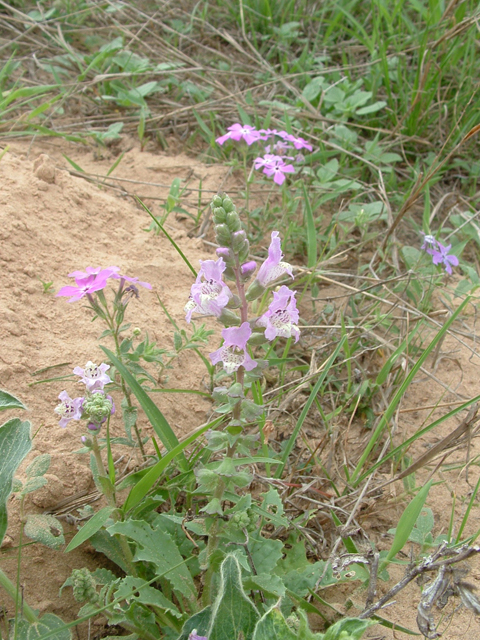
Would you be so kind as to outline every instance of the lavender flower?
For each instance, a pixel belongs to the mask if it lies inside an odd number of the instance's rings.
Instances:
[[[263,173],[269,177],[273,177],[274,182],[280,186],[285,180],[285,173],[294,173],[295,170],[292,164],[286,164],[283,157],[267,153],[264,157],[257,157],[254,162],[254,166],[257,171],[263,167]]]
[[[451,244],[446,247],[437,241],[437,250],[433,250],[431,253],[428,249],[427,252],[431,254],[433,263],[435,265],[443,264],[447,273],[452,274],[452,266],[458,266],[459,262],[458,258],[454,255],[448,253],[451,248]]]
[[[91,294],[97,291],[104,289],[106,285],[109,276],[105,276],[101,273],[97,275],[91,275],[85,278],[75,278],[76,286],[66,286],[61,288],[56,295],[57,297],[62,296],[72,296],[67,302],[74,302],[79,300],[86,295]]]
[[[451,244],[446,247],[443,245],[432,235],[424,234],[424,240],[421,249],[427,251],[425,252],[432,256],[432,261],[434,265],[443,264],[447,273],[452,274],[452,266],[458,266],[459,262],[458,258],[453,254],[448,253],[451,248]]]
[[[62,417],[59,422],[59,426],[63,428],[67,426],[68,422],[74,419],[79,420],[82,416],[82,407],[84,400],[83,396],[75,399],[71,399],[66,391],[62,391],[58,397],[62,402],[53,410]]]
[[[81,271],[74,271],[67,276],[75,278],[76,286],[66,286],[60,289],[56,296],[72,296],[68,302],[73,302],[79,300],[86,295],[94,293],[105,288],[108,278],[124,280],[137,284],[148,289],[153,287],[148,283],[139,281],[138,278],[134,278],[119,274],[120,268],[115,266],[111,266],[106,268],[96,267],[86,267],[85,272]]]
[[[86,364],[85,369],[76,366],[73,373],[81,377],[81,381],[85,384],[88,391],[90,392],[98,390],[103,390],[105,384],[112,382],[109,376],[105,372],[111,367],[104,363],[98,366],[90,361]]]
[[[222,146],[226,140],[231,139],[235,141],[240,141],[242,138],[249,146],[253,143],[260,139],[260,133],[253,127],[249,125],[243,125],[236,123],[226,129],[228,132],[224,135],[216,139],[216,142]]]
[[[235,327],[227,328],[222,330],[222,336],[224,339],[224,344],[217,350],[209,355],[213,365],[221,361],[224,369],[227,374],[231,374],[236,371],[242,366],[248,371],[254,369],[257,364],[250,356],[246,349],[246,345],[252,333],[251,327],[248,322],[244,322],[240,327]]]
[[[196,282],[192,285],[189,299],[184,309],[186,313],[186,320],[190,323],[193,312],[203,315],[212,315],[219,317],[226,306],[233,296],[229,288],[222,280],[222,275],[226,268],[225,261],[220,257],[216,261],[212,260],[200,261],[201,268],[197,276]]]
[[[287,263],[282,261],[283,255],[281,248],[281,244],[278,231],[273,231],[271,234],[271,241],[268,252],[268,256],[261,266],[257,275],[256,280],[259,284],[265,288],[272,282],[276,280],[285,273],[288,273],[293,280],[292,267]]]
[[[277,292],[272,293],[274,298],[267,311],[257,320],[256,324],[262,326],[266,327],[265,336],[268,340],[272,340],[278,336],[288,338],[295,335],[295,342],[299,340],[300,332],[297,325],[299,318],[299,313],[296,306],[295,291],[291,291],[287,286],[282,285]]]
[[[198,635],[196,629],[194,629],[189,635],[188,640],[208,640],[208,638],[207,637]]]

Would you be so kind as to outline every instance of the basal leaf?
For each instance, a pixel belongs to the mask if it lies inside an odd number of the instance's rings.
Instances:
[[[26,409],[25,405],[16,397],[3,390],[0,390],[0,411],[10,409]]]

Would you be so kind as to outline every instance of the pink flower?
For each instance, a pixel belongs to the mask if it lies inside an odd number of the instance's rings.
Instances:
[[[58,425],[63,428],[67,427],[68,422],[74,419],[79,420],[82,416],[82,405],[84,401],[83,396],[75,399],[71,399],[66,391],[62,391],[58,397],[62,402],[54,410],[61,418]]]
[[[297,137],[291,134],[287,134],[287,135],[284,139],[289,142],[293,143],[294,147],[298,150],[304,148],[311,152],[313,149],[312,145],[302,137]]]
[[[272,293],[274,298],[267,311],[257,320],[256,324],[262,326],[266,327],[265,336],[268,340],[272,340],[278,336],[288,338],[295,335],[295,342],[299,340],[300,332],[297,325],[299,318],[299,313],[296,306],[295,291],[291,291],[287,286],[282,285],[277,292]]]
[[[252,331],[248,322],[244,322],[240,327],[235,327],[227,328],[222,330],[222,336],[224,339],[224,344],[217,350],[209,355],[213,365],[221,361],[224,369],[227,374],[231,374],[236,371],[242,366],[248,371],[254,369],[257,364],[250,356],[246,349],[246,345],[251,335]]]
[[[273,177],[274,183],[281,185],[285,180],[285,173],[295,173],[293,165],[285,163],[284,159],[280,156],[272,154],[267,154],[263,157],[257,157],[254,162],[255,169],[258,170],[263,167],[263,173],[269,177]]]
[[[227,128],[228,133],[216,139],[216,142],[222,146],[226,140],[231,139],[235,141],[240,141],[242,138],[249,145],[250,145],[260,139],[261,135],[255,128],[249,125],[243,125],[236,123]]]
[[[219,317],[226,306],[232,297],[232,294],[228,286],[222,281],[222,275],[226,268],[226,264],[221,256],[216,261],[211,260],[200,261],[201,268],[197,276],[196,282],[192,285],[189,299],[185,307],[186,317],[187,322],[190,322],[193,313],[198,313],[202,315],[212,315]]]
[[[85,369],[76,366],[73,373],[81,377],[81,381],[86,385],[87,390],[91,392],[95,390],[103,390],[105,384],[112,382],[110,378],[105,372],[111,367],[104,363],[98,366],[90,361],[86,364]]]
[[[93,275],[102,279],[107,279],[114,276],[112,275],[120,271],[120,268],[115,266],[111,266],[104,269],[101,267],[87,267],[85,272],[79,271],[74,271],[67,276],[76,278],[83,279],[87,278]]]
[[[124,275],[118,274],[112,274],[110,277],[113,279],[117,279],[123,280],[135,285],[139,285],[143,287],[148,289],[152,289],[152,285],[146,282],[139,281],[139,279],[135,277],[129,277]]]
[[[283,255],[281,248],[281,244],[278,231],[273,231],[271,235],[271,241],[268,252],[268,256],[259,269],[256,280],[264,287],[276,280],[285,273],[288,273],[293,279],[292,268],[288,263],[282,261]]]
[[[434,250],[431,252],[433,264],[436,265],[443,264],[447,273],[452,274],[452,266],[458,266],[459,262],[458,258],[453,254],[447,254],[451,248],[451,244],[446,247],[437,241],[437,250]],[[430,254],[430,249],[426,251]]]
[[[61,288],[56,295],[57,297],[62,296],[73,296],[67,301],[70,302],[78,301],[86,295],[91,294],[97,291],[104,289],[106,285],[108,277],[101,274],[95,275],[91,275],[85,278],[75,278],[76,286],[66,286]]]

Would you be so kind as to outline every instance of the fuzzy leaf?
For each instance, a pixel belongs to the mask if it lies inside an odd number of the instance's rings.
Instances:
[[[12,485],[13,477],[18,467],[31,448],[30,429],[31,425],[29,421],[23,422],[17,418],[13,418],[5,423],[0,427],[0,545],[3,540],[7,527],[7,501],[12,489]]]
[[[17,398],[5,391],[0,390],[0,411],[11,409],[26,409],[25,405]]]
[[[235,556],[229,554],[222,563],[220,571],[221,575],[221,583],[217,597],[213,607],[211,623],[207,634],[208,640],[237,640],[242,633],[244,640],[252,640],[255,626],[259,618],[258,611],[245,594],[242,585],[242,579],[240,566]]]
[[[196,630],[198,635],[202,636],[206,636],[212,613],[212,606],[207,606],[206,608],[195,614],[185,622],[181,633],[177,640],[189,640],[190,633],[194,630]]]
[[[362,636],[365,630],[372,625],[377,624],[376,621],[366,620],[344,618],[329,627],[322,640],[359,640]]]
[[[138,546],[136,550],[134,560],[152,562],[160,573],[172,584],[173,588],[177,590],[191,602],[196,602],[197,596],[197,588],[187,568],[183,563],[183,558],[171,536],[166,532],[158,528],[154,530],[146,521],[139,521],[129,520],[124,522],[118,522],[108,528],[108,532],[112,534],[119,533],[124,535],[136,542]]]
[[[256,534],[251,534],[249,545],[248,545],[253,561],[255,567],[258,574],[267,574],[272,573],[276,566],[278,561],[283,556],[283,544],[280,540],[266,539]]]
[[[253,640],[297,640],[297,636],[288,626],[280,610],[275,607],[267,612],[259,621],[255,629]]]
[[[31,478],[35,477],[42,476],[47,472],[50,466],[51,460],[50,454],[46,453],[37,456],[27,468],[26,471],[26,475]]]
[[[147,586],[148,584],[145,580],[131,576],[126,576],[121,582],[118,588],[115,592],[115,599],[123,597],[129,604],[132,600],[144,605],[157,607],[166,610],[179,619],[182,615],[176,606],[165,597],[161,591],[151,586]]]
[[[27,494],[35,491],[47,484],[48,480],[43,476],[37,476],[28,479],[24,485],[21,492],[17,498],[20,498]]]
[[[270,574],[260,574],[248,576],[244,579],[243,584],[245,590],[261,590],[270,595],[278,597],[283,597],[286,591],[285,586],[282,580],[279,576]]]
[[[18,621],[16,636],[17,640],[36,640],[54,631],[57,632],[49,636],[49,640],[71,640],[71,633],[69,629],[65,629],[65,624],[59,617],[50,613],[46,613],[39,621],[34,623],[30,623],[24,619]]]
[[[39,542],[52,549],[59,549],[65,542],[62,524],[54,516],[45,514],[30,514],[27,518],[24,530],[25,534],[34,541]]]

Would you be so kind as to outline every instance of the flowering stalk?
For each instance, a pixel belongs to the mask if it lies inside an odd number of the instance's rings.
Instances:
[[[223,344],[209,356],[213,364],[222,364],[224,372],[236,378],[230,388],[220,387],[214,389],[214,398],[223,404],[220,409],[224,414],[231,410],[231,419],[224,431],[207,434],[211,451],[224,452],[223,460],[196,469],[197,483],[212,498],[202,510],[214,517],[207,519],[208,541],[206,550],[201,562],[206,569],[203,591],[204,605],[210,604],[212,580],[214,569],[210,559],[217,546],[225,524],[218,516],[223,516],[223,499],[226,489],[248,486],[252,478],[248,470],[239,469],[242,465],[236,462],[237,451],[248,456],[256,436],[244,435],[244,427],[258,420],[265,409],[247,398],[247,375],[249,384],[260,377],[266,362],[252,358],[250,351],[251,346],[268,342],[278,337],[295,337],[295,341],[299,340],[298,317],[294,292],[285,286],[280,287],[268,309],[260,318],[249,318],[249,303],[263,295],[283,275],[293,278],[291,266],[284,261],[278,232],[272,232],[268,256],[253,279],[257,266],[249,257],[250,245],[234,204],[224,193],[213,197],[212,210],[217,242],[220,246],[217,250],[218,259],[201,261],[201,267],[185,307],[186,319],[189,323],[194,314],[215,316],[226,327],[222,330]],[[235,294],[224,280],[232,281],[235,285]],[[249,129],[242,134],[250,145]]]
[[[151,285],[136,278],[119,274],[119,267],[111,266],[106,268],[96,267],[87,267],[85,271],[74,271],[68,275],[75,279],[75,286],[69,285],[60,289],[56,296],[71,296],[68,302],[74,302],[86,297],[91,308],[96,316],[104,320],[108,328],[108,332],[113,338],[117,357],[123,362],[123,355],[120,345],[120,335],[127,305],[133,297],[138,298],[138,286],[151,289]],[[104,292],[108,279],[118,280],[119,284],[113,302],[113,310],[111,311]],[[122,377],[120,383],[129,412],[133,409],[130,392]],[[145,459],[146,455],[139,430],[135,419],[133,426],[142,457]]]

